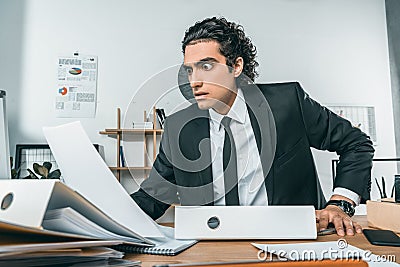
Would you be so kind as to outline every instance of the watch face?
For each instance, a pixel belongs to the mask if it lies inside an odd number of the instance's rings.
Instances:
[[[351,205],[352,204],[346,201],[342,201],[342,205],[343,205],[345,209],[344,208],[345,213],[346,213],[350,216],[354,215],[354,207]]]
[[[332,200],[328,201],[327,205],[335,205],[342,209],[346,214],[350,216],[350,217],[354,215],[355,211],[355,209],[351,203],[347,201],[343,200]]]
[[[351,206],[345,205],[344,208],[344,212],[350,216],[353,216],[354,214],[354,208]]]

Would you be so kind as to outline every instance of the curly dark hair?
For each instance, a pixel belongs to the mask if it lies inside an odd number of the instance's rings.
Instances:
[[[250,82],[254,82],[254,80],[258,75],[256,68],[259,64],[255,59],[257,51],[255,46],[252,43],[249,37],[246,37],[242,26],[233,22],[229,22],[223,17],[218,18],[216,17],[212,17],[197,22],[186,31],[182,44],[182,51],[184,55],[186,46],[206,41],[217,41],[220,45],[220,51],[223,56],[226,57],[226,64],[231,67],[233,67],[235,62],[238,57],[242,57],[244,62],[242,75],[238,77],[239,84],[246,84]]]

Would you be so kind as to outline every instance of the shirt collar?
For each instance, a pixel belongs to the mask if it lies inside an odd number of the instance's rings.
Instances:
[[[214,127],[214,130],[218,131],[223,127],[220,127],[221,122],[222,120],[225,116],[229,117],[233,120],[237,121],[239,123],[244,124],[245,122],[246,114],[247,108],[246,110],[246,105],[242,90],[239,88],[235,99],[233,104],[229,111],[226,115],[222,115],[217,112],[213,109],[210,109],[209,112],[212,124],[212,127]]]

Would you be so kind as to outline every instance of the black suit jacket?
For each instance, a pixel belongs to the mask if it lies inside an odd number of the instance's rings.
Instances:
[[[334,151],[340,156],[334,183],[334,187],[342,187],[353,191],[360,195],[363,200],[369,199],[372,159],[374,150],[369,137],[358,129],[352,126],[350,122],[336,115],[310,98],[297,82],[273,84],[255,85],[242,88],[247,106],[263,168],[269,205],[313,205],[318,209],[324,208],[325,200],[319,182],[310,146],[322,150]],[[148,178],[141,184],[141,188],[131,196],[145,212],[155,219],[161,216],[172,202],[184,205],[213,205],[213,180],[212,173],[208,110],[199,110],[196,103],[189,107],[171,115],[166,120],[162,140],[160,144],[159,153]]]

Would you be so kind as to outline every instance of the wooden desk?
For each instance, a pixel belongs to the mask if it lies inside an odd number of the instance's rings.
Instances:
[[[221,262],[247,260],[257,260],[258,249],[249,244],[252,242],[265,243],[289,243],[312,242],[316,240],[277,241],[263,240],[247,240],[245,241],[201,241],[192,247],[182,252],[176,256],[164,256],[141,254],[127,254],[124,258],[134,260],[140,260],[143,267],[147,267],[159,264],[168,263],[182,263],[205,262]],[[394,255],[396,262],[400,263],[400,247],[376,246],[370,244],[363,234],[357,234],[354,236],[345,236],[344,238],[348,244],[370,251],[375,254],[389,257],[389,255]],[[331,235],[318,237],[317,241],[336,241],[341,238],[335,234]],[[355,220],[361,224],[364,228],[368,228],[367,223],[366,216],[355,216]]]

